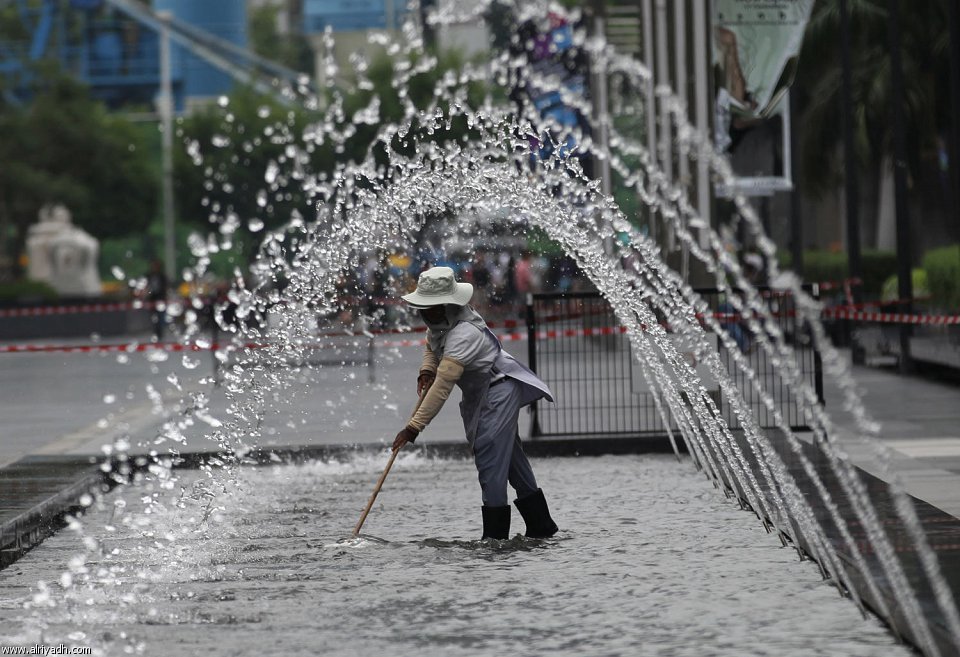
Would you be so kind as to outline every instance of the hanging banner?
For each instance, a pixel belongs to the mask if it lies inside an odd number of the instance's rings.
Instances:
[[[751,196],[770,195],[778,191],[790,191],[793,187],[790,166],[790,112],[787,92],[793,80],[805,29],[812,11],[814,0],[712,0],[711,7],[714,75],[716,83],[714,140],[717,149],[728,154],[738,179],[734,185],[718,188],[718,195],[728,197],[738,192]]]
[[[713,0],[712,7],[714,58],[718,91],[728,94],[732,113],[752,117],[766,117],[776,107],[792,81],[805,29],[812,11],[814,0]]]
[[[516,56],[525,55],[530,75],[523,88],[513,89],[512,97],[521,103],[530,101],[547,125],[552,126],[551,138],[557,142],[561,154],[576,153],[577,157],[584,158],[585,154],[577,151],[576,132],[589,133],[589,122],[578,109],[564,102],[565,95],[586,100],[590,97],[587,85],[588,66],[586,52],[577,42],[575,31],[578,26],[556,12],[549,12],[543,21],[527,20],[519,26],[518,35],[511,45],[511,53]],[[552,154],[554,145],[536,138],[529,138],[533,158],[544,160]],[[554,86],[557,80],[560,86]]]

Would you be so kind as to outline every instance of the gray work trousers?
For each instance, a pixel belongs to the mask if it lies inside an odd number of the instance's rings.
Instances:
[[[473,446],[475,462],[478,472],[484,505],[497,507],[508,506],[507,482],[513,487],[520,498],[536,492],[538,488],[535,477],[529,462],[522,449],[518,431],[518,420],[520,408],[520,384],[509,378],[503,382],[489,388],[486,402],[478,420],[476,435]]]

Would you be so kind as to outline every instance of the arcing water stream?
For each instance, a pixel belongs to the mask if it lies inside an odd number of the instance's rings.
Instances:
[[[675,426],[699,468],[724,488],[734,483],[754,509],[783,535],[804,541],[823,568],[861,604],[836,551],[812,507],[827,509],[859,571],[873,572],[841,513],[836,493],[826,486],[803,450],[801,440],[781,416],[771,391],[682,276],[665,264],[664,244],[671,243],[703,265],[748,328],[752,342],[775,366],[804,415],[880,565],[880,577],[891,586],[911,632],[927,655],[940,654],[927,619],[855,470],[835,444],[832,421],[797,368],[795,352],[765,302],[716,232],[702,221],[685,187],[672,182],[658,156],[566,88],[555,75],[536,72],[522,56],[509,52],[438,75],[430,99],[417,106],[410,89],[438,67],[438,58],[424,46],[419,24],[410,21],[397,41],[382,33],[371,36],[391,57],[391,84],[403,115],[393,121],[382,115],[383,100],[371,92],[370,63],[355,54],[350,72],[339,71],[331,53],[322,98],[304,97],[290,89],[287,96],[317,111],[319,119],[300,133],[281,115],[263,138],[284,145],[284,155],[264,170],[263,206],[294,189],[310,201],[283,229],[266,232],[247,280],[241,275],[229,295],[239,321],[222,327],[234,333],[234,346],[222,350],[229,418],[211,418],[203,392],[191,395],[188,413],[170,419],[156,443],[174,443],[200,419],[224,458],[194,481],[181,481],[162,452],[131,490],[147,492],[142,512],[121,517],[143,537],[125,548],[143,555],[119,593],[131,603],[154,582],[156,570],[169,571],[188,558],[174,532],[158,536],[150,506],[206,517],[226,512],[245,478],[239,470],[243,455],[260,442],[264,415],[282,411],[285,396],[303,393],[299,368],[317,339],[316,316],[338,312],[337,285],[370,254],[414,244],[428,223],[452,234],[474,218],[506,217],[518,233],[537,227],[562,246],[610,303],[628,333],[666,426]],[[677,147],[676,158],[706,163],[718,185],[733,181],[728,164],[689,123],[685,106],[666,88],[658,88],[656,106],[621,102],[619,124],[640,124],[650,112],[657,112]],[[867,416],[843,359],[829,343],[819,319],[820,305],[791,277],[787,286],[830,375],[839,381],[864,437],[883,456],[885,447],[871,438],[879,429]],[[31,606],[76,605],[87,596],[112,595],[110,568],[88,569],[105,542],[87,534],[88,554],[74,557],[60,582],[66,592],[40,591]],[[909,530],[940,609],[960,649],[960,617],[911,504],[893,472],[888,472],[900,518]],[[645,231],[638,230],[641,218],[625,216],[569,149],[569,136],[579,149],[607,161],[623,185],[634,189],[645,207]],[[619,77],[626,88],[642,89],[653,82],[643,64],[617,54],[602,39],[572,32],[596,69]],[[228,247],[244,223],[230,207],[209,207],[218,233],[190,238],[197,265],[191,277],[202,278],[212,252]],[[529,95],[505,99],[501,88],[552,90],[584,117],[590,131],[564,127],[541,117]],[[360,159],[338,162],[332,174],[311,171],[312,155],[320,148],[342,153],[360,131],[376,133]],[[244,148],[255,139],[238,131],[224,98],[224,133],[211,144],[187,144],[191,156],[202,167],[207,149]],[[747,199],[734,199],[772,277],[779,273],[774,248]],[[684,351],[707,368],[738,418],[746,442],[738,441]],[[543,21],[550,11],[563,16],[562,8],[519,1],[512,9],[517,22]],[[777,432],[762,430],[744,400],[746,384],[776,419]],[[801,486],[784,464],[773,442],[789,445],[810,483]],[[182,339],[200,345],[206,340],[197,321],[187,321]],[[716,353],[715,338],[734,356],[738,383]],[[869,576],[866,583],[882,617],[891,615]],[[367,101],[351,112],[344,79]],[[465,19],[450,11],[432,15],[435,26]],[[229,186],[219,172],[208,168],[209,186]],[[250,216],[246,225],[258,235],[264,222]],[[550,145],[531,158],[531,144]],[[606,148],[589,134],[607,134]],[[485,5],[467,12],[479,17]]]

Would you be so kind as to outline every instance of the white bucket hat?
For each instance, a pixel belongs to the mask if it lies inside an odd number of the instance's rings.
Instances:
[[[468,283],[457,283],[452,268],[441,266],[424,270],[420,275],[416,290],[409,294],[405,295],[401,298],[415,308],[423,308],[445,304],[451,304],[462,306],[469,302],[473,293],[473,285]]]

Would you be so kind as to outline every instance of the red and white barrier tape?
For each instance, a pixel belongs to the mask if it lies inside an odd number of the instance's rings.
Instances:
[[[217,343],[202,346],[194,344],[170,343],[129,343],[123,344],[65,345],[61,344],[36,344],[0,345],[0,353],[90,353],[99,352],[134,353],[152,351],[188,352],[213,350],[220,348]],[[252,343],[244,346],[251,348],[260,346]]]
[[[70,345],[44,344],[0,345],[0,353],[93,353],[98,352],[133,353],[153,351],[186,352],[210,351],[226,347],[254,349],[267,348],[268,344],[250,342],[241,345],[212,343],[206,344],[156,343],[102,344]],[[537,339],[554,339],[564,337],[574,337],[621,334],[626,332],[626,328],[621,326],[583,329],[551,330],[537,331],[536,335]],[[400,347],[421,346],[425,344],[425,338],[381,341],[375,344],[379,347]],[[302,348],[343,348],[343,344],[316,342],[302,342],[293,345]],[[502,342],[522,341],[529,339],[526,332],[496,334]],[[372,336],[360,334],[353,337],[368,338]],[[352,337],[342,333],[340,337]]]
[[[918,315],[898,313],[886,313],[837,309],[826,309],[822,312],[824,317],[870,322],[907,324],[916,325],[960,325],[960,316],[930,315]]]
[[[222,348],[219,343],[202,344],[158,343],[131,343],[125,344],[63,345],[43,344],[0,345],[0,353],[63,353],[124,352],[131,353],[151,351],[188,352],[216,350]],[[960,316],[939,316],[855,311],[842,309],[824,309],[823,317],[869,322],[892,323],[903,323],[917,325],[960,325]],[[607,326],[581,329],[566,329],[536,330],[535,337],[539,340],[563,338],[623,334],[627,332],[626,326]],[[343,332],[322,334],[317,337],[347,337],[373,339],[380,335],[415,332],[423,332],[423,329],[408,331],[390,330],[352,334]],[[376,345],[380,347],[402,347],[421,346],[425,344],[425,338],[378,341]],[[497,333],[498,338],[505,342],[529,340],[528,332]],[[295,345],[304,348],[340,348],[342,344],[326,342],[302,342]],[[740,315],[733,313],[716,313],[712,315],[723,323],[740,320]],[[224,347],[255,349],[266,348],[268,344],[250,342],[241,345],[225,344]],[[489,325],[493,327],[514,327],[522,325],[511,320],[505,323]]]
[[[0,309],[0,318],[40,316],[50,316],[86,313],[115,312],[130,310],[151,309],[158,303],[146,300],[125,302],[79,304],[64,306],[49,306]],[[375,305],[383,306],[403,304],[402,300],[392,297],[379,298],[359,297],[343,297],[341,301],[354,305],[358,305],[371,302]],[[854,278],[837,281],[824,281],[817,284],[821,291],[825,291],[862,284],[861,279]],[[508,320],[500,325],[504,328],[515,328],[521,324]],[[568,318],[555,316],[546,318],[541,321],[555,321]],[[768,295],[789,294],[784,291],[770,291],[763,293]],[[569,315],[569,319],[579,317],[580,313]]]
[[[48,306],[40,307],[0,309],[0,318],[63,315],[86,313],[117,312],[129,310],[150,309],[158,302],[144,301],[128,302],[82,304],[66,306]]]

